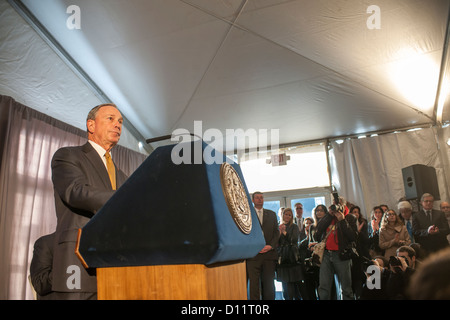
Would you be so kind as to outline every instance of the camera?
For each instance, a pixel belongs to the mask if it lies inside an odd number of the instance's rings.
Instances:
[[[304,263],[305,267],[307,270],[313,267],[314,266],[315,266],[312,260],[312,258],[306,258],[305,260],[304,258]]]
[[[389,261],[389,265],[393,267],[401,267],[402,265],[401,259],[404,259],[406,263],[407,267],[409,265],[408,260],[402,257],[401,258],[396,256],[390,256]]]
[[[334,199],[334,204],[330,206],[331,211],[333,211],[344,212],[344,208],[343,205],[340,204],[340,201],[338,193],[335,190],[332,194]]]
[[[317,257],[312,257],[304,259],[304,265],[307,272],[312,270],[316,267],[318,267],[320,266],[320,262],[318,261]]]
[[[366,269],[370,266],[375,264],[373,260],[363,256],[361,258],[361,262],[363,266],[364,269]]]

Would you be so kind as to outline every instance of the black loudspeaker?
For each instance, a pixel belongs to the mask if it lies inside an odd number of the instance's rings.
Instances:
[[[407,200],[420,199],[424,193],[428,193],[432,194],[435,200],[440,200],[439,186],[438,188],[436,171],[434,167],[427,166],[425,165],[417,164],[402,169],[403,180],[406,197]]]

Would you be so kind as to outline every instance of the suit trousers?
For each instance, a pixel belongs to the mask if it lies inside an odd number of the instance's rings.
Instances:
[[[265,259],[263,254],[258,254],[258,256],[252,259],[247,260],[247,272],[249,283],[249,300],[275,300],[275,287],[274,282],[275,276],[276,260],[270,259]]]

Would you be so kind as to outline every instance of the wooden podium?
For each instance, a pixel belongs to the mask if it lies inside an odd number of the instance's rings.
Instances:
[[[223,162],[205,161],[200,164],[173,164],[172,157],[175,145],[157,148],[114,194],[110,199],[79,232],[76,253],[85,268],[97,268],[98,299],[109,299],[194,300],[247,300],[247,285],[245,259],[255,257],[266,243],[239,166],[219,153],[214,154],[203,141],[189,143],[192,150],[207,150],[215,160],[222,157]],[[179,144],[175,146],[180,150],[183,145]]]
[[[247,300],[245,261],[236,263],[208,266],[196,264],[152,266],[97,268],[98,300],[243,300]]]

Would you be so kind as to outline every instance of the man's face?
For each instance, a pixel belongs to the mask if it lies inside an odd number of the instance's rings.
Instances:
[[[446,217],[450,217],[450,203],[446,202],[442,202],[440,206],[441,211],[445,214]]]
[[[397,256],[399,256],[403,257],[408,261],[408,265],[411,267],[414,267],[415,260],[415,256],[411,257],[413,258],[409,257],[409,256],[407,252],[405,252],[401,251],[403,252],[398,252]]]
[[[295,208],[296,213],[296,217],[299,219],[301,219],[303,214],[303,209],[302,205],[296,205]]]
[[[101,146],[108,151],[119,142],[122,127],[123,119],[120,113],[117,108],[110,106],[104,106],[98,110],[95,120],[87,120],[87,126],[89,133],[89,139],[95,142]]]
[[[409,220],[411,217],[412,213],[412,209],[408,208],[402,208],[400,209],[399,210],[401,215],[405,220]]]
[[[424,197],[423,202],[422,200],[422,205],[425,211],[426,210],[431,210],[433,209],[433,205],[434,199],[432,196],[427,196],[429,197]]]
[[[264,203],[264,196],[261,194],[257,194],[253,196],[253,202],[255,207],[258,208],[262,208]]]

